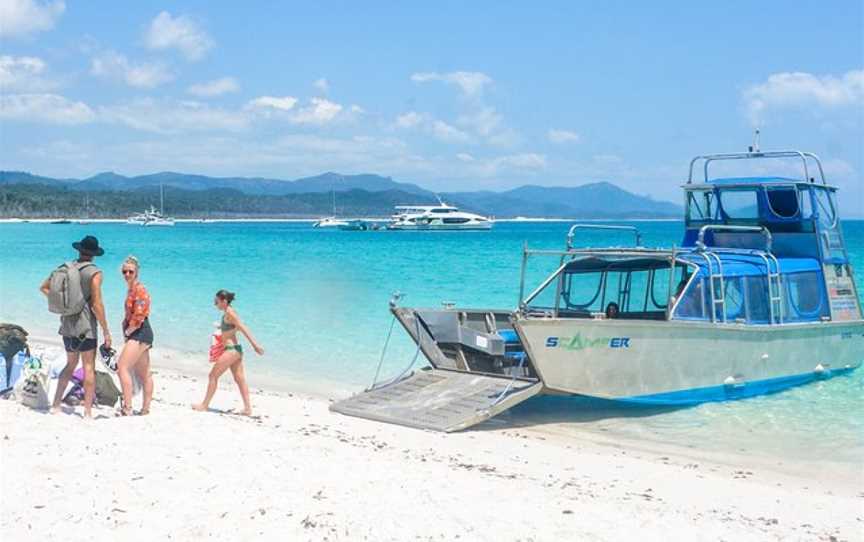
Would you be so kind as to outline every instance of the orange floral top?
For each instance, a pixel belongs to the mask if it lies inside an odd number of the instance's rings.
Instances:
[[[144,285],[140,283],[136,283],[128,292],[125,302],[125,310],[124,327],[131,330],[137,330],[149,315],[150,307],[150,297]]]

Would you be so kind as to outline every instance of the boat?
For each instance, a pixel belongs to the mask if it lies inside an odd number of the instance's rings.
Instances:
[[[423,231],[452,230],[490,230],[494,224],[492,220],[478,214],[462,211],[456,207],[447,204],[439,199],[439,205],[401,205],[395,207],[395,212],[387,226],[389,230]]]
[[[340,231],[375,231],[381,229],[381,226],[377,223],[371,221],[358,219],[348,221],[344,224],[338,226]]]
[[[67,219],[59,219],[50,222],[51,224],[62,225],[71,224],[72,222],[71,220]]]
[[[340,228],[346,226],[350,223],[346,220],[337,218],[334,216],[329,217],[325,217],[320,219],[313,224],[313,228]]]
[[[164,187],[160,183],[160,208],[158,211],[153,205],[142,213],[132,216],[127,219],[126,223],[132,225],[139,225],[147,227],[175,226],[175,219],[164,216]]]
[[[683,188],[686,203],[682,244],[668,248],[644,248],[638,228],[623,225],[573,224],[562,250],[523,249],[519,303],[515,309],[473,309],[445,305],[440,308],[407,308],[391,300],[391,312],[417,345],[415,360],[424,357],[429,365],[417,371],[414,362],[398,376],[381,383],[377,375],[367,391],[331,405],[335,412],[426,429],[453,431],[470,427],[532,397],[543,394],[574,396],[634,406],[682,407],[712,401],[736,400],[774,392],[854,371],[864,361],[864,320],[836,205],[837,188],[827,184],[819,157],[802,151],[762,151],[751,147],[747,152],[698,156],[691,161],[689,178]],[[801,163],[800,178],[773,176],[721,178],[709,176],[711,164],[729,161],[747,165],[791,159]],[[633,246],[586,247],[578,239],[592,229],[633,233]],[[524,279],[529,258],[551,258],[555,270],[527,294]]]
[[[340,228],[340,229],[349,225],[349,221],[335,217],[337,213],[336,208],[336,195],[335,184],[331,187],[332,201],[332,216],[321,218],[313,224],[313,228]]]

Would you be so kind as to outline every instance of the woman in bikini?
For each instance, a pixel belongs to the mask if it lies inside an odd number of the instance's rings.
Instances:
[[[192,406],[193,410],[206,411],[216,391],[219,378],[225,372],[230,369],[241,395],[244,406],[242,414],[251,415],[252,411],[243,363],[243,352],[242,345],[238,342],[237,331],[239,330],[247,338],[258,355],[263,355],[264,351],[247,327],[242,322],[231,304],[236,294],[225,290],[221,290],[216,293],[214,304],[223,314],[220,327],[224,346],[224,351],[216,360],[209,375],[207,391],[203,402]]]
[[[133,394],[132,371],[134,370],[143,386],[143,404],[139,414],[148,415],[153,393],[153,383],[150,371],[150,361],[149,352],[153,345],[154,335],[149,323],[150,299],[148,292],[139,279],[140,263],[134,256],[128,256],[122,265],[121,271],[127,283],[127,295],[124,306],[125,312],[123,327],[125,342],[117,364],[117,368],[122,390],[121,415],[131,415]]]

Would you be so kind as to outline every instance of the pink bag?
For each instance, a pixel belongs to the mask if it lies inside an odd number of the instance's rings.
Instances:
[[[209,362],[216,362],[225,351],[225,346],[221,335],[221,331],[216,331],[211,336],[211,342],[209,352]]]

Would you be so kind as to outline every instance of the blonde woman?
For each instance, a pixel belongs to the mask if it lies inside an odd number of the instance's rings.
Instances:
[[[242,413],[247,416],[252,414],[252,410],[243,362],[243,351],[242,346],[238,341],[237,332],[240,331],[247,338],[258,355],[263,355],[264,351],[253,336],[251,332],[243,323],[231,304],[236,294],[223,289],[217,292],[213,303],[223,314],[220,327],[224,346],[224,351],[215,361],[208,380],[208,386],[203,403],[193,405],[193,409],[200,411],[206,411],[216,391],[219,379],[223,373],[230,369],[237,385],[244,405]]]
[[[124,306],[123,330],[125,342],[118,361],[118,375],[121,383],[122,393],[121,415],[132,415],[132,400],[133,392],[132,371],[134,370],[143,386],[143,404],[139,414],[148,415],[153,392],[153,384],[150,368],[149,352],[153,345],[154,335],[149,323],[150,299],[148,292],[139,279],[140,265],[138,259],[130,255],[122,264],[121,271],[127,285],[127,294]]]

